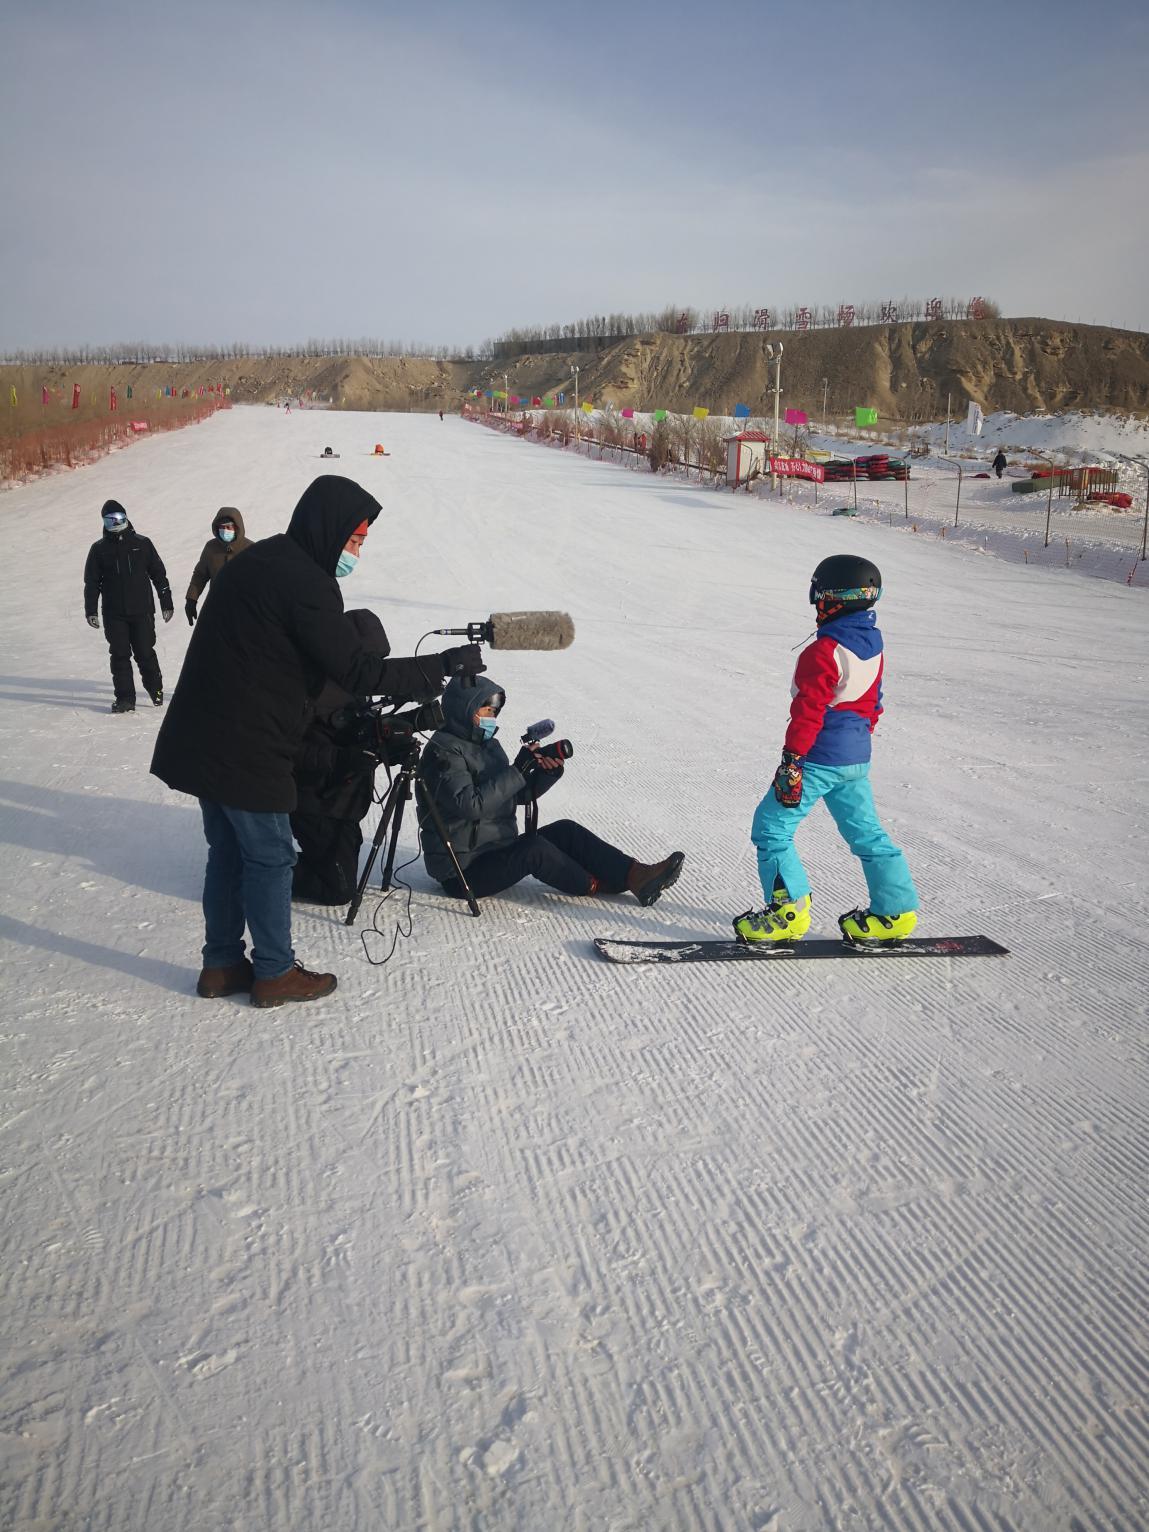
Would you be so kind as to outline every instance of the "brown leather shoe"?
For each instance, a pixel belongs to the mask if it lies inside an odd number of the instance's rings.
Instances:
[[[627,879],[627,887],[644,907],[653,905],[664,890],[670,887],[678,880],[684,861],[684,853],[678,851],[656,864],[643,864],[636,861],[632,863]]]
[[[253,971],[251,961],[244,957],[240,963],[226,967],[206,967],[200,972],[196,988],[198,996],[205,998],[222,998],[233,994],[250,992],[253,984]]]
[[[320,974],[308,971],[297,963],[282,976],[270,979],[256,979],[251,986],[251,1004],[256,1007],[267,1008],[293,1002],[309,1001],[324,997],[337,989],[337,978],[332,974]]]

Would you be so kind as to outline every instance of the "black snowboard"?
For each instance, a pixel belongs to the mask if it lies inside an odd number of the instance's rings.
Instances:
[[[858,960],[933,957],[967,957],[1008,955],[1008,949],[987,937],[977,936],[909,938],[899,942],[868,946],[855,946],[843,940],[810,940],[787,943],[750,945],[733,940],[667,941],[636,941],[596,938],[594,944],[601,955],[615,963],[683,963],[725,961],[753,962],[843,958]]]

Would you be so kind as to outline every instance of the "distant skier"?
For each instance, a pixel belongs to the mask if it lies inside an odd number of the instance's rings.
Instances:
[[[877,820],[869,778],[872,735],[882,711],[883,640],[871,609],[882,594],[880,573],[870,561],[850,554],[825,558],[813,572],[808,599],[817,609],[817,635],[799,656],[794,676],[789,728],[772,787],[755,810],[752,832],[766,907],[734,918],[737,939],[748,943],[796,941],[806,933],[811,923],[811,888],[792,842],[798,825],[822,797],[848,847],[862,862],[871,905],[842,915],[838,922],[845,939],[860,944],[895,942],[909,936],[917,924],[918,896],[904,857]]]
[[[1008,461],[1003,451],[999,449],[992,463],[993,468],[997,478],[1000,480]]]
[[[134,530],[121,503],[108,499],[101,510],[104,532],[88,553],[84,574],[84,599],[86,620],[91,627],[99,628],[98,608],[102,608],[103,627],[108,643],[115,698],[111,711],[124,714],[135,709],[134,657],[145,689],[156,707],[163,705],[163,680],[155,651],[154,586],[165,622],[170,621],[174,607],[165,567],[152,542]]]
[[[194,570],[185,598],[185,614],[190,626],[195,623],[199,598],[209,583],[231,559],[251,545],[251,540],[246,538],[243,520],[239,511],[232,507],[221,507],[212,521],[212,537],[204,547]]]
[[[438,412],[438,416],[441,422],[444,418],[444,412],[440,409]]]

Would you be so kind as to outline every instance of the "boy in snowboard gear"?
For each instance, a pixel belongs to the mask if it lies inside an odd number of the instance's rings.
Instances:
[[[121,504],[110,499],[102,507],[103,535],[90,549],[84,570],[84,599],[86,620],[94,629],[100,625],[96,609],[101,608],[115,695],[112,710],[118,714],[135,710],[134,656],[145,689],[156,707],[163,705],[162,675],[155,651],[154,588],[165,623],[173,616],[173,601],[164,565],[151,541],[135,530]]]
[[[231,559],[252,545],[246,536],[243,520],[239,511],[232,507],[221,507],[212,521],[212,537],[205,545],[194,569],[185,598],[185,612],[189,625],[194,625],[197,614],[197,604],[203,592],[210,582]]]
[[[871,907],[847,912],[838,921],[844,937],[857,944],[897,941],[910,935],[917,923],[918,896],[903,855],[882,828],[876,816],[869,779],[872,734],[882,711],[883,642],[872,608],[881,596],[881,574],[870,561],[848,554],[824,559],[814,572],[808,596],[817,613],[817,635],[798,658],[792,689],[791,719],[773,786],[756,809],[752,830],[766,907],[734,918],[736,938],[747,943],[799,940],[810,927],[811,890],[793,841],[798,824],[822,798],[844,839],[863,865]]]
[[[345,617],[336,570],[355,566],[369,525],[379,513],[379,503],[352,480],[324,474],[299,499],[286,533],[258,541],[214,576],[212,597],[193,630],[182,670],[156,744],[150,770],[170,787],[199,799],[208,854],[203,889],[205,940],[197,992],[207,998],[250,991],[252,1005],[264,1007],[319,998],[336,989],[335,975],[310,973],[296,962],[291,929],[291,881],[296,857],[288,815],[298,806],[293,770],[312,699],[329,676],[354,695],[434,694],[453,670],[482,670],[482,656],[474,646],[402,661],[367,652]],[[245,926],[253,938],[250,963],[245,954]]]
[[[426,869],[452,897],[463,898],[466,894],[422,797],[425,791],[437,808],[471,890],[477,898],[501,893],[531,874],[549,887],[572,896],[631,893],[647,907],[678,880],[685,854],[677,851],[656,864],[641,863],[573,821],[563,820],[520,835],[515,810],[542,797],[563,775],[563,762],[537,745],[524,744],[512,765],[496,738],[497,718],[506,698],[502,688],[488,678],[463,675],[451,680],[442,697],[446,725],[432,736],[424,753],[416,796]]]

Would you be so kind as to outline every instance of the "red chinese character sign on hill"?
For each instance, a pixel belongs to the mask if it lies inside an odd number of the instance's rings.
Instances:
[[[754,311],[753,324],[755,330],[766,331],[770,329],[771,315],[771,311],[767,308],[759,308]]]
[[[687,332],[689,328],[689,316],[687,312],[683,312],[679,317],[676,324],[676,333],[682,334]]]
[[[714,332],[724,331],[728,331],[729,327],[729,312],[719,311],[714,313],[712,327]]]
[[[889,324],[898,322],[898,309],[896,304],[890,303],[882,304],[881,315],[881,322]]]
[[[852,327],[854,322],[855,314],[855,306],[852,304],[844,304],[839,306],[837,313],[837,322],[839,327]]]
[[[939,298],[932,298],[926,302],[925,311],[927,320],[940,320],[942,317],[942,300]]]
[[[967,317],[977,320],[981,320],[987,318],[987,308],[985,300],[981,297],[974,297],[970,301],[967,307]]]
[[[797,315],[796,328],[800,331],[805,331],[810,328],[811,316],[811,310],[807,307],[803,306],[798,309]]]

